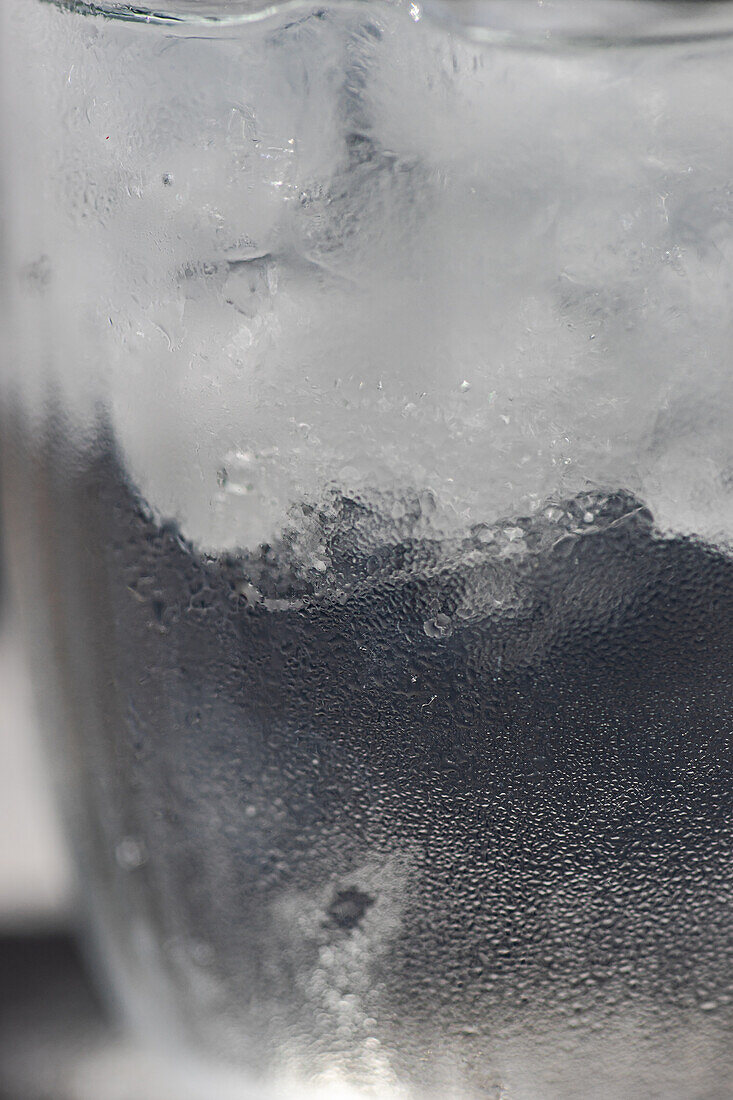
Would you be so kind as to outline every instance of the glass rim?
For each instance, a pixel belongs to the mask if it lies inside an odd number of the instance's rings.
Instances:
[[[69,11],[134,23],[166,25],[199,33],[232,27],[274,22],[286,16],[296,20],[317,11],[390,7],[404,10],[415,22],[438,23],[450,31],[480,43],[513,48],[550,51],[571,48],[623,48],[718,41],[733,37],[733,0],[319,0],[171,0],[159,6],[131,3],[126,0],[45,0]]]

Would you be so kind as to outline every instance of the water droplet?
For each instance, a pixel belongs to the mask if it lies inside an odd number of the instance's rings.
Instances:
[[[341,891],[337,891],[327,911],[329,916],[334,924],[343,929],[348,930],[355,928],[375,899],[362,891],[352,887]]]
[[[123,870],[129,871],[143,866],[147,860],[147,857],[143,843],[132,836],[125,836],[117,845],[115,849],[115,857],[118,864]]]
[[[471,529],[471,533],[474,539],[481,543],[485,544],[494,542],[496,537],[494,531],[486,524],[481,523],[474,525]]]
[[[248,260],[229,261],[229,273],[224,288],[224,299],[240,313],[249,318],[254,318],[265,309],[269,307],[270,298],[277,291],[277,274],[271,257],[266,256]]]
[[[452,631],[452,622],[450,617],[441,613],[431,619],[424,621],[423,626],[424,633],[431,638],[440,638],[448,636]]]

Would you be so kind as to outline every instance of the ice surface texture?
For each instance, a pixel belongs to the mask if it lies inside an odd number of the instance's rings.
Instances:
[[[643,48],[524,50],[477,43],[401,5],[361,4],[305,9],[261,25],[213,30],[131,25],[24,3],[11,9],[18,47],[8,54],[8,80],[25,90],[15,96],[17,171],[10,239],[26,401],[37,410],[55,390],[81,435],[100,403],[107,408],[135,483],[160,516],[175,517],[186,534],[207,550],[254,546],[280,533],[292,504],[316,499],[329,484],[351,492],[400,486],[433,492],[436,529],[452,531],[531,511],[576,492],[627,488],[651,507],[660,528],[726,541],[733,527],[730,339],[732,174],[730,47],[724,41]]]

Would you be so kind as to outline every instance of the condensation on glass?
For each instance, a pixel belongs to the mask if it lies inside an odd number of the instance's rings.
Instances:
[[[7,0],[2,11],[4,368],[2,395],[4,522],[37,661],[36,679],[77,858],[89,942],[130,1026],[200,1095],[426,1098],[722,1098],[733,1073],[732,771],[733,473],[731,314],[733,287],[733,13],[727,3],[334,0],[148,10]]]

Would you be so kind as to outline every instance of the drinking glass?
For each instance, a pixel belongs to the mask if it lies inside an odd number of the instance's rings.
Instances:
[[[4,348],[1,427],[5,533],[36,662],[35,683],[76,862],[85,941],[126,1024],[175,1068],[198,1066],[202,1095],[277,1096],[544,1100],[729,1097],[733,1072],[733,691],[733,362],[733,4],[673,0],[413,0],[160,0],[160,6],[6,0],[2,9]]]

